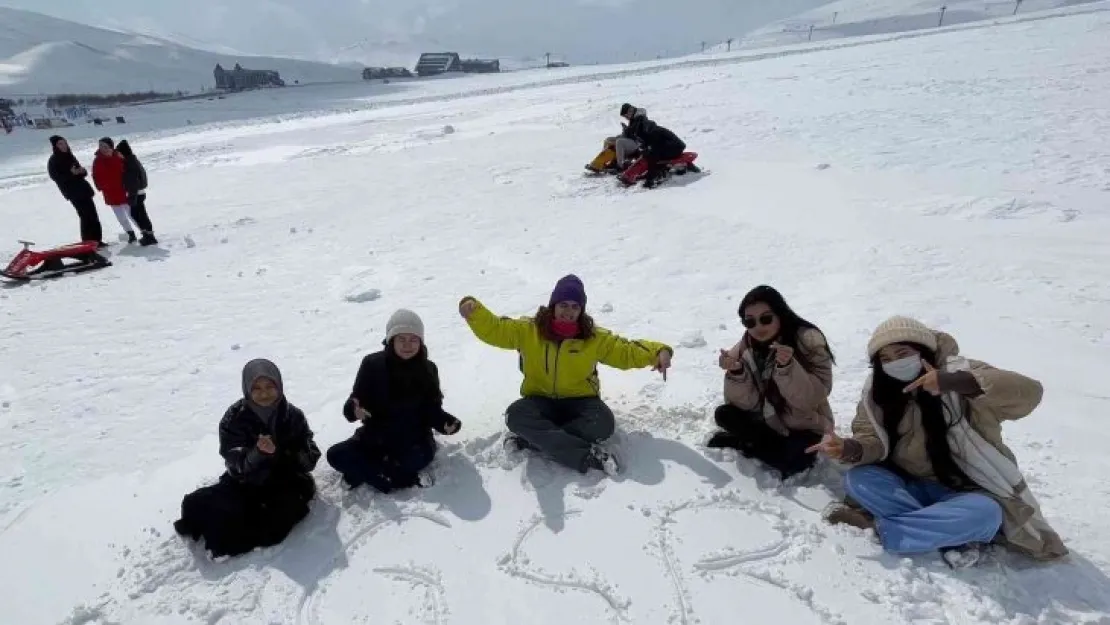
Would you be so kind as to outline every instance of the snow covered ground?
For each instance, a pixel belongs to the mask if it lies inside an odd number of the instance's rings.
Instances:
[[[990,0],[835,0],[786,19],[777,21],[747,33],[738,42],[734,42],[732,49],[757,48],[787,45],[805,41],[822,41],[846,38],[909,32],[983,21],[1003,19],[1016,15],[1031,15],[1060,9],[1083,10],[1086,5],[1094,4],[1096,0],[1019,0]]]
[[[1110,285],[1107,281],[1110,173],[1104,138],[1110,134],[1110,13],[1100,12],[743,62],[738,56],[707,63],[465,94],[463,82],[425,84],[379,108],[352,105],[353,112],[146,132],[134,146],[151,171],[150,208],[163,243],[158,249],[115,248],[112,269],[0,292],[0,576],[2,625],[430,623],[658,623],[714,625],[727,622],[1012,624],[1110,623],[1110,499],[1101,418],[1110,406]],[[821,524],[819,511],[838,494],[837,470],[829,465],[782,487],[749,462],[702,449],[721,390],[715,352],[741,336],[735,308],[744,291],[761,282],[778,286],[801,313],[824,327],[840,361],[832,401],[840,425],[847,428],[865,374],[864,345],[873,326],[892,313],[911,313],[956,335],[966,354],[1037,377],[1047,388],[1041,409],[1005,431],[1047,515],[1074,551],[1068,562],[1045,567],[1004,556],[974,571],[951,572],[932,557],[904,560],[885,555],[863,532]],[[389,312],[404,305],[420,312],[461,434],[442,440],[435,487],[393,498],[345,491],[325,462],[315,471],[322,497],[284,545],[222,563],[209,562],[172,534],[182,494],[217,477],[216,422],[239,393],[239,370],[252,356],[272,357],[283,369],[290,400],[305,410],[323,447],[351,434],[339,412],[362,354],[378,348]],[[455,312],[459,297],[474,293],[501,315],[527,314],[546,298],[555,279],[572,270],[584,278],[594,314],[608,328],[676,345],[675,367],[666,383],[650,372],[602,372],[603,395],[617,410],[630,470],[618,480],[574,476],[539,459],[509,463],[496,441],[519,382],[515,356],[478,344]],[[709,172],[654,191],[624,190],[581,176],[582,165],[617,127],[616,108],[629,99],[684,137]],[[0,232],[48,245],[73,239],[77,221],[48,181],[27,179],[29,162],[45,160],[40,138],[0,157]]]

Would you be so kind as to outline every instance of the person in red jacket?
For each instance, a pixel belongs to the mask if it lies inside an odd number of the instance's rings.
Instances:
[[[99,140],[99,147],[92,165],[92,176],[94,184],[103,194],[105,203],[111,207],[117,219],[129,238],[129,243],[135,243],[137,239],[132,222],[127,192],[124,182],[124,175],[125,163],[124,158],[116,151],[113,139],[106,137]]]

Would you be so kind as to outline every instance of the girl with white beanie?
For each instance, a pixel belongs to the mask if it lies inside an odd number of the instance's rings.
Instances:
[[[443,397],[436,365],[429,359],[424,340],[424,323],[414,312],[402,308],[391,316],[386,326],[385,349],[367,356],[362,361],[350,396],[344,405],[343,413],[348,421],[361,423],[353,437],[329,448],[326,455],[328,463],[343,475],[344,479],[352,489],[366,483],[384,493],[416,486],[428,486],[427,476],[420,475],[432,461],[436,452],[433,430],[448,435],[457,433],[462,423],[442,408]]]
[[[1048,560],[1067,555],[1067,548],[1044,518],[1016,463],[1015,454],[1003,443],[1001,423],[1026,417],[1041,403],[1043,386],[1032,378],[960,356],[956,339],[908,317],[893,317],[877,326],[867,348],[873,371],[864,385],[849,439],[830,433],[810,449],[853,466],[844,477],[846,495],[864,510],[838,507],[827,516],[830,522],[874,527],[885,550],[905,556],[939,550],[946,563],[957,569],[978,563],[983,546],[996,541],[1036,559]]]

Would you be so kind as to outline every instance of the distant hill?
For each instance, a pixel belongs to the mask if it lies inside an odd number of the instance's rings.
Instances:
[[[218,62],[229,68],[238,63],[247,68],[277,70],[288,84],[361,80],[361,66],[356,64],[341,65],[272,57],[239,56],[194,48],[163,39],[93,27],[26,11],[0,7],[0,96],[72,93],[106,94],[149,91],[168,92],[180,91],[197,92],[204,88],[214,87],[213,70]]]

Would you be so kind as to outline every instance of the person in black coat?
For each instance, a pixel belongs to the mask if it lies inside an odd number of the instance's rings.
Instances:
[[[327,462],[340,473],[352,489],[366,483],[384,493],[428,484],[421,481],[421,473],[433,460],[437,449],[432,430],[449,435],[458,432],[462,422],[442,409],[443,398],[436,365],[429,359],[424,340],[423,323],[414,312],[399,309],[387,322],[385,350],[365,356],[361,364],[350,396],[342,411],[349,422],[362,422],[354,436],[329,448],[327,452]]]
[[[95,192],[87,179],[88,173],[72,153],[67,141],[61,136],[56,135],[49,137],[53,152],[48,161],[48,174],[55,183],[63,197],[73,205],[79,217],[82,241],[97,241],[100,247],[106,246],[102,239],[102,228],[94,201]]]
[[[139,227],[142,235],[139,241],[140,245],[145,246],[154,245],[158,243],[153,231],[153,227],[145,206],[146,190],[148,185],[147,172],[131,148],[127,140],[122,140],[116,147],[117,152],[123,157],[124,161],[123,183],[128,195],[128,200],[131,210],[131,217]]]
[[[180,519],[173,524],[178,534],[196,540],[203,539],[213,557],[232,556],[280,543],[309,512],[308,503],[315,497],[316,487],[311,474],[321,455],[303,412],[285,399],[280,370],[269,360],[258,359],[247,362],[242,375],[243,397],[227,410],[219,425],[219,451],[225,462],[226,470],[217,483],[197,490],[183,498]]]
[[[645,110],[626,103],[620,108],[620,116],[629,121],[622,132],[623,136],[636,140],[641,145],[642,158],[649,164],[645,186],[651,186],[665,170],[663,163],[677,158],[683,154],[687,145],[672,131],[657,124],[648,118]]]

